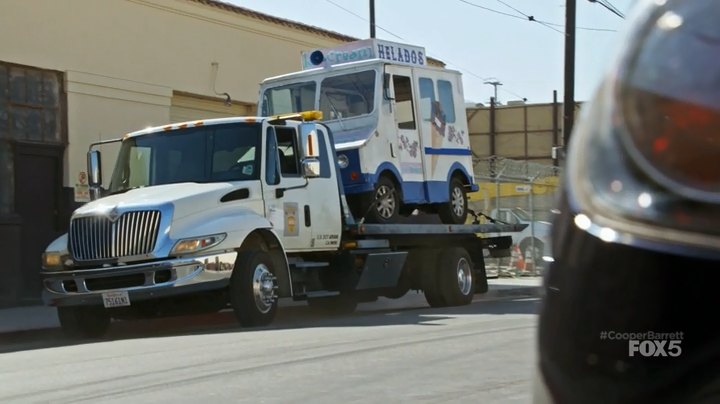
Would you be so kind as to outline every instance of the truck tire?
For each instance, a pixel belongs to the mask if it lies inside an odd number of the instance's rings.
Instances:
[[[425,251],[421,251],[415,252],[418,268],[421,272],[421,284],[424,296],[429,306],[434,308],[441,307],[445,307],[448,305],[445,300],[439,280],[438,261],[439,249],[432,249]]]
[[[356,309],[358,304],[358,300],[351,296],[343,295],[324,297],[310,298],[307,301],[309,307],[325,314],[336,315],[340,315],[353,313]]]
[[[106,334],[109,327],[111,318],[105,309],[99,306],[64,306],[57,308],[58,317],[63,333],[69,337],[74,338],[99,338]]]
[[[472,261],[468,253],[464,248],[458,247],[454,247],[441,252],[437,265],[438,269],[438,280],[441,290],[441,295],[448,306],[460,306],[470,304],[473,300],[475,288],[475,272]]]
[[[439,204],[438,213],[442,222],[446,224],[463,224],[466,222],[468,212],[467,207],[468,203],[466,190],[461,180],[457,177],[453,177],[450,182],[449,187],[449,199],[447,203]]]
[[[364,215],[367,223],[380,223],[385,224],[390,223],[394,223],[398,221],[402,198],[396,184],[391,178],[386,175],[381,175],[375,185],[375,190],[367,199],[363,205]]]
[[[276,291],[278,287],[272,257],[266,252],[261,250],[241,252],[236,261],[230,281],[230,302],[237,320],[243,326],[248,327],[268,325],[273,321],[277,310],[277,298]]]

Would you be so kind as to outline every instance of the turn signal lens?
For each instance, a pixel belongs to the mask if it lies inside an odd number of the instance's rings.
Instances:
[[[186,239],[178,241],[171,251],[171,255],[180,255],[189,254],[204,250],[214,246],[218,244],[224,240],[226,234],[219,234],[191,239]]]

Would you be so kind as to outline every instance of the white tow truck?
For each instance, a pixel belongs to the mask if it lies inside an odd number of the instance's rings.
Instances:
[[[524,225],[471,224],[463,225],[364,224],[364,217],[356,221],[347,207],[330,128],[316,121],[322,116],[318,110],[284,116],[226,118],[180,123],[140,130],[115,140],[94,143],[88,153],[88,169],[93,199],[73,213],[69,232],[51,243],[42,257],[43,297],[45,304],[57,307],[62,330],[73,336],[96,337],[106,333],[111,320],[221,310],[231,307],[242,326],[258,326],[272,323],[280,297],[307,301],[310,305],[337,311],[353,311],[358,302],[403,295],[410,289],[422,290],[429,304],[434,307],[470,304],[474,294],[488,291],[483,255],[508,256],[511,236],[482,237],[490,233],[521,231]],[[121,149],[108,187],[102,188],[98,145],[119,141]]]

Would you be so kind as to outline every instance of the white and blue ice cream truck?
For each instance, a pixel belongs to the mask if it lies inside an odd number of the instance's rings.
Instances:
[[[473,175],[472,156],[464,104],[461,75],[458,71],[428,66],[424,48],[375,39],[350,43],[336,48],[304,52],[302,56],[303,71],[266,79],[260,85],[260,113],[265,116],[310,110],[322,110],[325,124],[332,130],[345,192],[354,214],[367,222],[386,223],[397,221],[400,215],[409,215],[415,210],[438,214],[444,223],[465,223],[467,215],[467,192],[477,190]]]

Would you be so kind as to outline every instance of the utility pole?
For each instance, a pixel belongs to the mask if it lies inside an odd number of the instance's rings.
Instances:
[[[494,88],[494,102],[497,103],[498,103],[497,91],[497,87],[502,85],[502,83],[497,80],[491,80],[489,81],[485,81],[484,84],[492,85]]]
[[[576,0],[566,0],[566,16],[565,49],[564,76],[563,127],[563,145],[567,148],[573,128],[575,111],[574,90],[575,58],[575,42],[576,20]]]
[[[370,5],[369,3],[370,11],[370,38],[374,38],[376,37],[375,32],[375,9],[374,0],[370,0]]]

